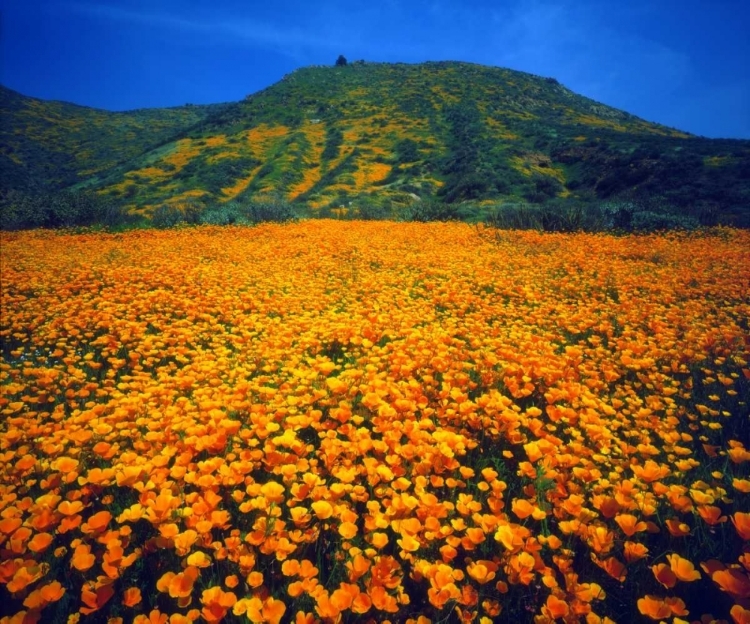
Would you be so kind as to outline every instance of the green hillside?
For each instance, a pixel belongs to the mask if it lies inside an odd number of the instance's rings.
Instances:
[[[270,196],[287,200],[313,215],[332,208],[369,204],[401,206],[429,197],[446,204],[496,202],[555,203],[567,199],[589,204],[616,200],[644,202],[711,222],[750,226],[750,141],[705,139],[647,121],[573,93],[553,79],[505,69],[455,62],[439,62],[414,65],[359,62],[342,67],[310,67],[299,69],[268,88],[237,103],[218,108],[189,107],[118,114],[53,103],[25,103],[16,118],[32,120],[12,130],[18,144],[45,157],[33,162],[49,167],[40,177],[57,184],[77,182],[75,189],[88,189],[127,206],[133,213],[149,215],[159,206],[194,204],[210,205]],[[33,161],[17,148],[3,157],[22,163]],[[92,130],[95,119],[102,130]]]
[[[192,106],[158,109],[145,109],[123,112],[110,112],[57,101],[46,101],[25,96],[0,85],[0,109],[3,113],[0,128],[0,177],[3,189],[13,189],[21,191],[58,189],[70,186],[135,157],[147,150],[166,141],[213,113],[222,109],[224,105]]]

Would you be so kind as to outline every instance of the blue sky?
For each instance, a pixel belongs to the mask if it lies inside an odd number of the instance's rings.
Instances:
[[[574,91],[650,120],[709,137],[750,138],[750,2],[746,0],[519,0],[501,1],[385,0],[362,2],[354,0],[105,0],[0,0],[0,83],[30,96],[67,101],[112,110],[232,101],[269,86],[297,67],[313,64],[331,65],[340,53],[350,60],[417,62],[429,60],[460,60],[515,69],[555,78]]]

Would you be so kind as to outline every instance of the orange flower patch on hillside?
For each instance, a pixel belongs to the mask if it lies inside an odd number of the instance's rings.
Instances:
[[[224,188],[222,188],[222,192],[227,200],[237,197],[240,194],[245,191],[262,167],[258,166],[250,172],[247,177],[238,179],[233,186]]]
[[[266,158],[270,149],[275,145],[278,140],[284,137],[289,133],[289,129],[285,126],[269,126],[265,123],[260,125],[248,131],[246,135],[247,141],[253,155],[261,159]]]
[[[509,140],[514,140],[519,138],[519,136],[511,132],[502,122],[491,117],[487,117],[485,122],[491,130],[494,137]]]
[[[146,168],[139,169],[129,173],[128,175],[135,175],[152,179],[157,179],[167,177],[171,174],[163,169],[155,167],[144,167]]]
[[[354,161],[358,169],[345,176],[341,176],[339,184],[330,186],[325,190],[328,192],[334,192],[339,189],[355,193],[367,190],[372,183],[385,179],[391,170],[391,166],[384,163],[380,163],[359,158]],[[348,179],[348,183],[344,182]]]
[[[181,170],[186,164],[201,152],[202,146],[198,145],[193,139],[180,139],[175,145],[173,149],[163,160],[175,167],[177,171]]]
[[[192,189],[183,192],[179,194],[171,196],[166,203],[171,204],[178,205],[186,200],[191,199],[197,199],[209,195],[208,191],[200,189]]]
[[[206,146],[210,148],[223,146],[227,143],[227,139],[226,135],[216,135],[208,137],[201,139],[205,142]]]
[[[553,165],[549,158],[545,155],[540,153],[528,153],[523,157],[515,156],[511,158],[511,165],[525,176],[531,176],[534,174],[554,177],[563,184],[565,183],[565,174],[561,167]]]
[[[750,462],[748,430],[750,233],[728,229],[633,236],[497,231],[464,224],[314,220],[252,227],[198,227],[113,233],[36,231],[0,233],[0,495],[0,622],[49,621],[221,622],[452,621],[586,622],[629,621],[744,621],[750,597]]]
[[[573,121],[576,123],[599,128],[605,128],[622,132],[628,132],[628,127],[620,123],[592,115],[578,114],[573,117]]]

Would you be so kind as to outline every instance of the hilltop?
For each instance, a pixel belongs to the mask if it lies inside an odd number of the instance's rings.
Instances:
[[[657,202],[699,217],[750,226],[750,141],[706,139],[647,121],[579,95],[554,80],[513,70],[455,62],[437,62],[412,65],[357,62],[343,67],[305,67],[291,73],[277,83],[238,102],[218,107],[186,107],[126,113],[105,113],[57,103],[16,104],[15,119],[32,118],[25,130],[12,133],[17,144],[32,145],[50,166],[42,172],[16,150],[5,156],[42,178],[45,187],[87,189],[127,205],[132,212],[148,215],[158,206],[197,202],[208,205],[272,196],[296,203],[313,214],[338,206],[369,202],[398,205],[433,197],[444,203],[501,201],[542,203],[565,199],[596,203],[618,199]],[[81,119],[94,119],[101,129],[91,132],[92,124]]]

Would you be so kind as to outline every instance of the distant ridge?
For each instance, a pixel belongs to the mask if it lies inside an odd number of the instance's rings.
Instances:
[[[43,190],[65,188],[137,156],[195,124],[210,114],[224,108],[223,104],[203,106],[191,105],[158,109],[145,108],[121,112],[113,112],[61,101],[32,98],[0,85],[0,108],[3,118],[0,128],[0,177],[4,188]]]

